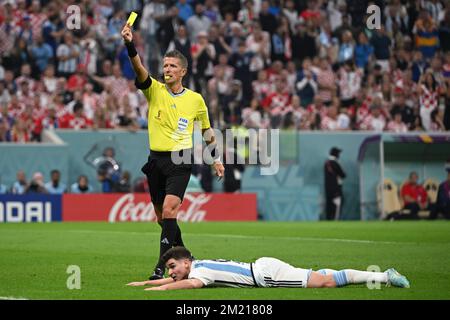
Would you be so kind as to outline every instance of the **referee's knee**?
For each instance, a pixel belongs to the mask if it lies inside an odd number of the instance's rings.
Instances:
[[[177,206],[174,207],[170,206],[164,206],[163,209],[162,214],[162,218],[165,219],[170,219],[177,218]]]

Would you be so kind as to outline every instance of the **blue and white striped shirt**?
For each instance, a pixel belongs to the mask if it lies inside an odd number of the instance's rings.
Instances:
[[[191,270],[188,277],[190,279],[194,278],[202,281],[205,286],[216,286],[239,287],[252,287],[256,286],[252,269],[252,265],[253,264],[226,260],[194,260],[191,266]]]

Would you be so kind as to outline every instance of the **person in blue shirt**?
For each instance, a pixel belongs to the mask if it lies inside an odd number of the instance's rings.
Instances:
[[[365,69],[369,61],[369,59],[373,53],[374,52],[374,48],[370,45],[366,35],[363,31],[358,36],[358,42],[355,48],[355,63],[358,68]]]
[[[27,188],[28,184],[26,178],[26,176],[23,170],[21,170],[16,173],[16,180],[13,184],[11,191],[14,194],[24,194]]]
[[[0,194],[6,194],[7,192],[7,187],[4,185],[0,183]]]
[[[178,17],[181,19],[186,23],[189,18],[194,15],[194,12],[192,6],[185,0],[179,0],[176,4],[176,6],[178,9],[179,10]]]
[[[63,194],[66,190],[66,186],[65,184],[60,182],[60,171],[58,170],[52,170],[51,173],[51,181],[45,184],[45,187],[49,194]]]
[[[31,47],[31,55],[34,59],[36,65],[41,73],[43,73],[50,61],[53,57],[53,51],[52,47],[48,44],[44,42],[43,36],[39,34],[36,39],[36,44]]]
[[[78,178],[77,182],[72,184],[70,190],[71,193],[79,194],[86,193],[92,193],[93,191],[93,187],[90,185],[89,184],[88,178],[84,175],[80,175]]]

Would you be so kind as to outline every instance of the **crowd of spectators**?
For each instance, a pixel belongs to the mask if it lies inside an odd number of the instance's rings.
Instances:
[[[155,78],[162,79],[161,57],[169,50],[177,49],[187,56],[189,63],[185,86],[202,93],[208,105],[212,124],[219,129],[239,125],[249,128],[274,128],[298,130],[368,130],[398,132],[450,130],[450,5],[448,1],[428,0],[394,0],[386,1],[342,0],[205,0],[201,1],[187,0],[101,0],[95,1],[3,0],[0,6],[0,142],[19,142],[40,141],[43,129],[65,128],[78,130],[115,128],[135,131],[147,128],[147,101],[134,85],[134,75],[120,32],[130,12],[139,12],[133,36],[138,53]],[[367,7],[375,3],[380,9],[380,27],[369,29]],[[78,5],[81,14],[79,28],[69,29],[68,21],[73,18],[70,5]]]

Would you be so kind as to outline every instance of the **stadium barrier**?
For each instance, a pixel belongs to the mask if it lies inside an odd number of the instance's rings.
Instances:
[[[113,223],[118,222],[146,222],[157,221],[153,206],[147,194],[115,194],[92,194],[82,195],[74,194],[52,195],[0,195],[0,222],[13,222],[17,223],[26,222],[82,221],[101,221]],[[187,193],[181,206],[178,217],[178,221],[189,222],[212,221],[257,221],[257,200],[255,194],[229,194],[207,193]]]
[[[0,222],[10,222],[14,223],[31,222],[47,222],[62,221],[62,195],[49,195],[35,194],[19,195],[7,194],[5,195],[0,195]]]

